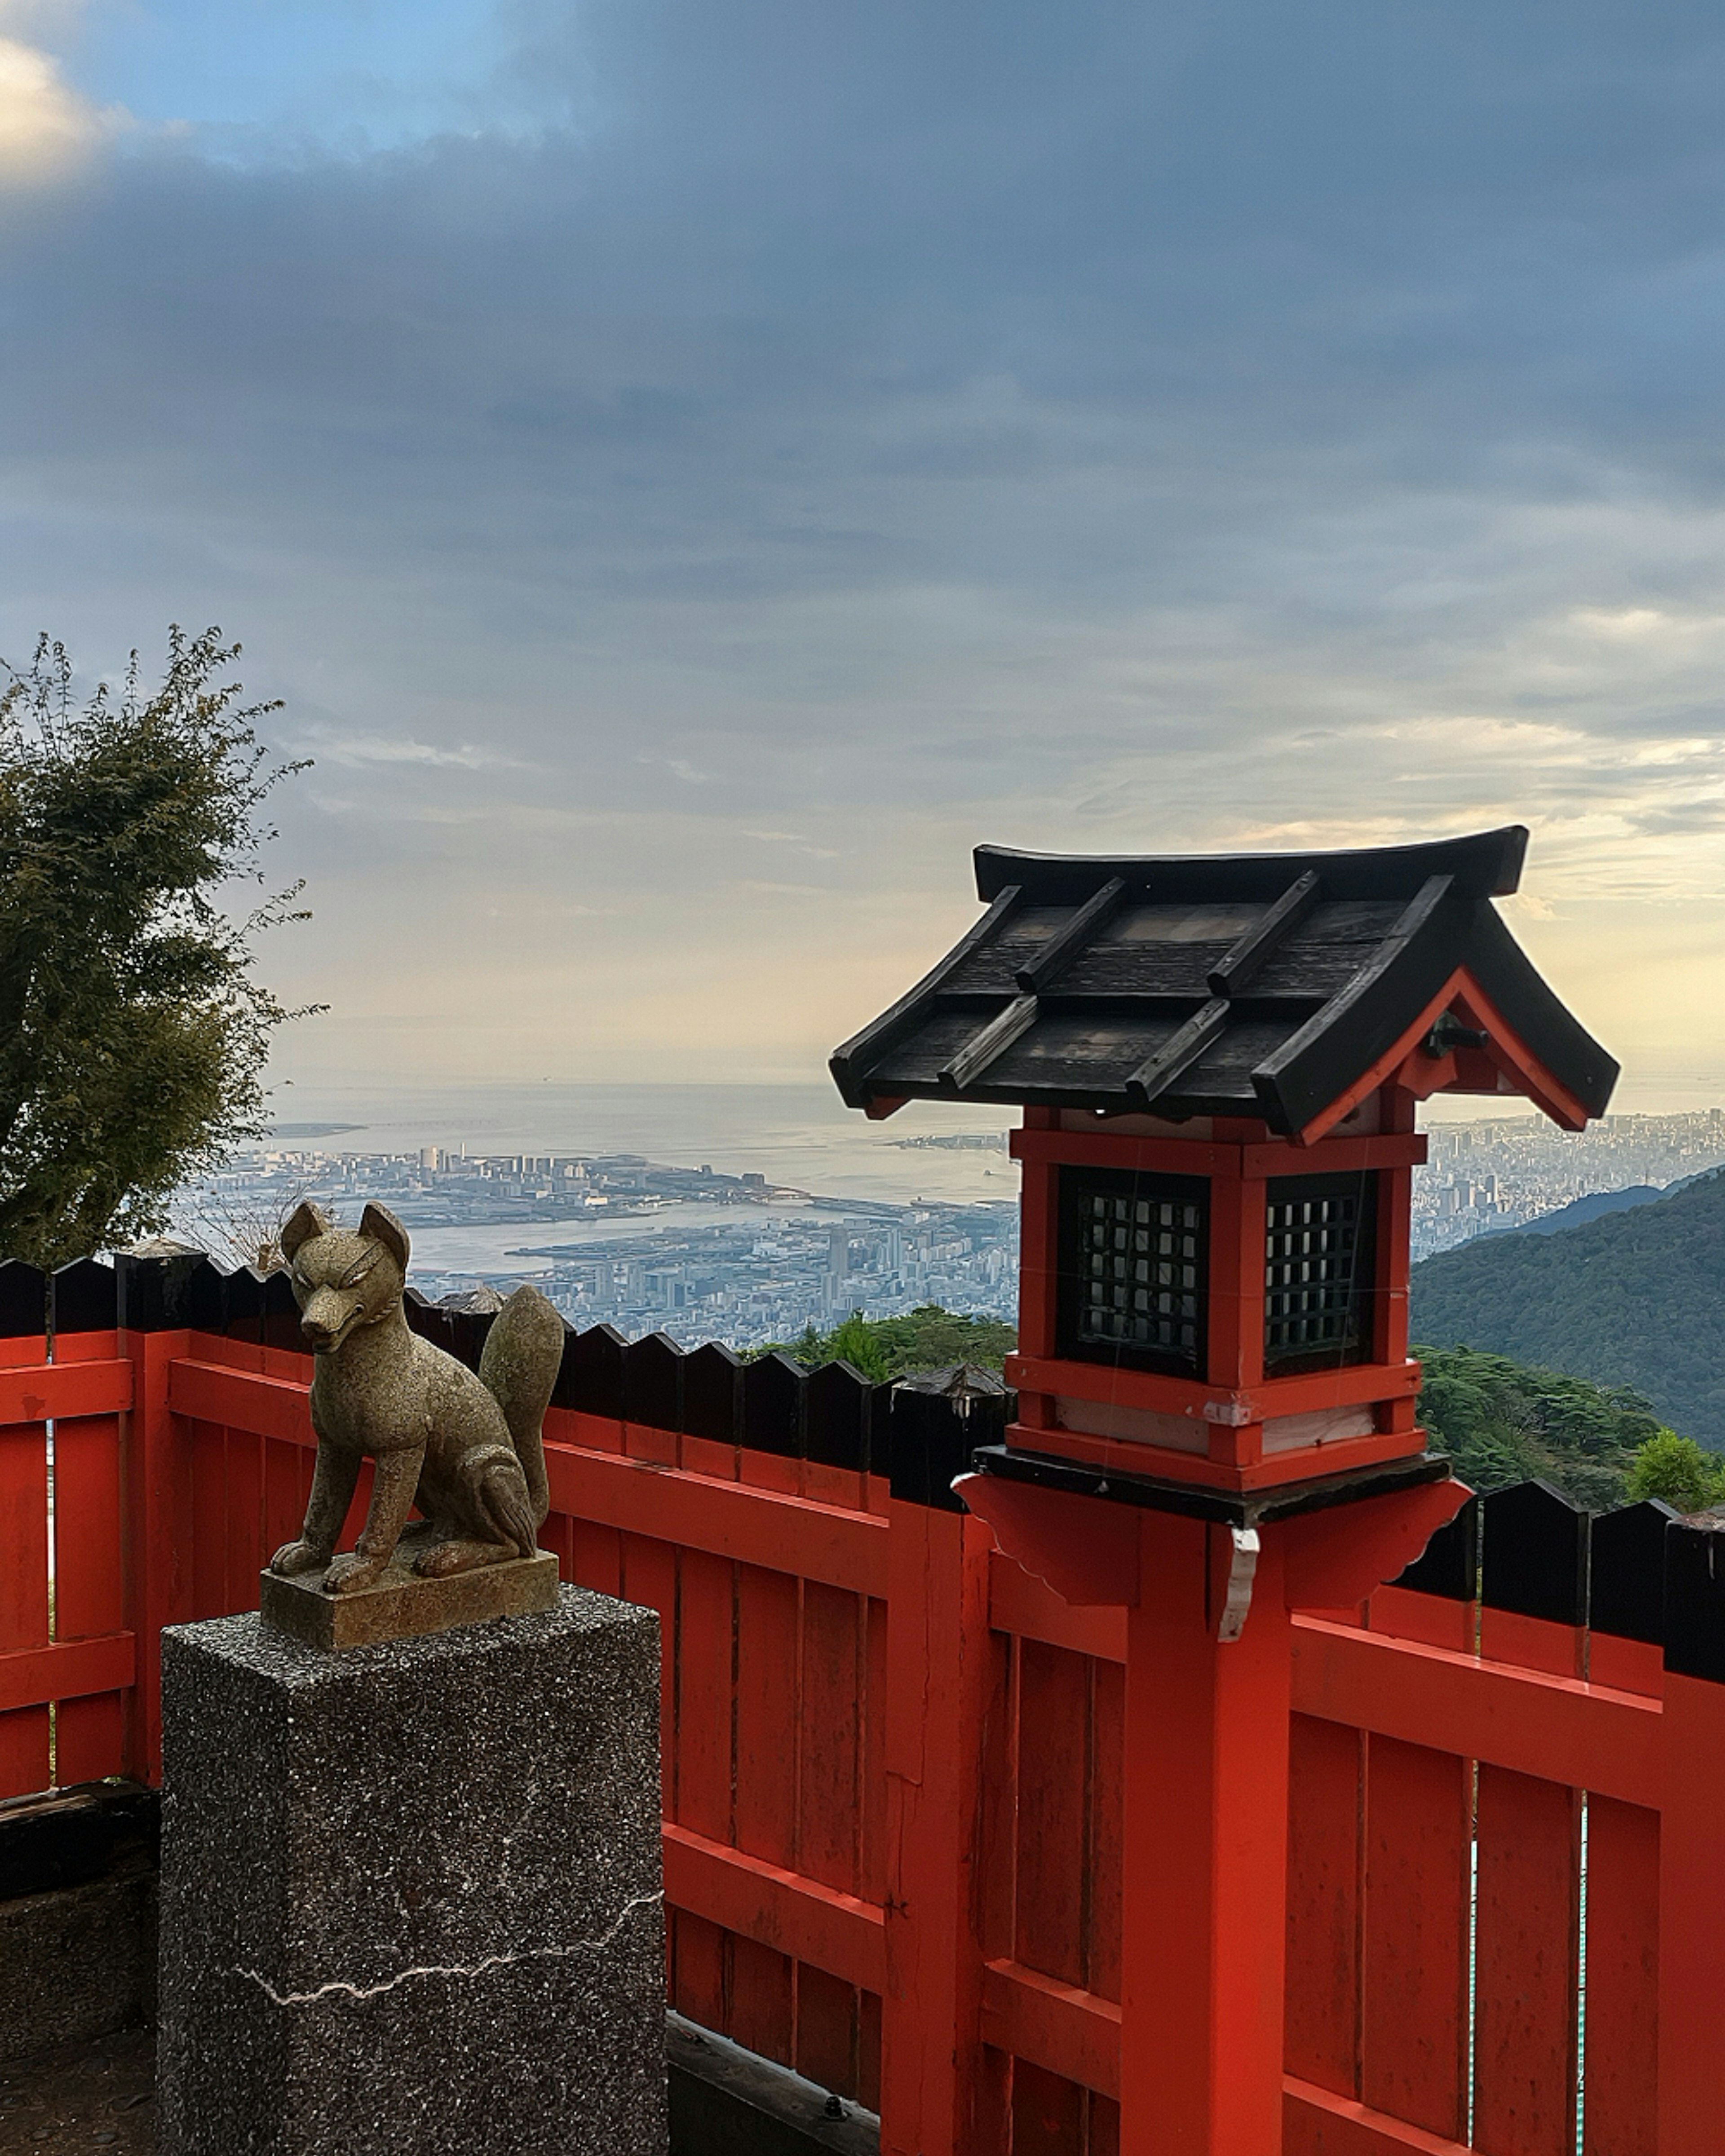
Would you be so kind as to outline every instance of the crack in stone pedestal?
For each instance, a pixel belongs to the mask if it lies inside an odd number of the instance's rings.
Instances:
[[[377,1984],[362,1987],[343,1980],[333,1980],[309,1991],[281,1993],[256,1970],[236,1967],[230,1973],[257,1984],[273,2004],[284,2008],[311,2005],[333,1994],[343,1994],[360,2004],[386,1994],[414,1978],[475,1978],[496,1969],[531,1961],[566,1958],[577,1954],[598,1951],[614,1942],[635,1910],[662,1903],[664,1892],[660,1890],[628,1900],[608,1928],[599,1935],[562,1945],[490,1955],[472,1965],[428,1965],[411,1967]]]

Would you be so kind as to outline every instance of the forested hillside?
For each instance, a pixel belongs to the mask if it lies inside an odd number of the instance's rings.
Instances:
[[[1661,1436],[1659,1421],[1645,1401],[1627,1388],[1609,1389],[1543,1368],[1522,1367],[1497,1353],[1417,1345],[1412,1350],[1424,1369],[1419,1414],[1435,1448],[1450,1454],[1460,1477],[1482,1491],[1537,1476],[1552,1483],[1593,1511],[1609,1510],[1626,1501],[1629,1476],[1640,1448]]]
[[[1725,1176],[1712,1173],[1658,1200],[1549,1234],[1491,1236],[1427,1260],[1412,1270],[1412,1327],[1415,1338],[1438,1347],[1466,1346],[1610,1386],[1629,1386],[1646,1398],[1661,1421],[1713,1448],[1725,1448]]]

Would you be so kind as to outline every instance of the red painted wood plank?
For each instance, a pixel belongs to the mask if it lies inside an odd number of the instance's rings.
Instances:
[[[1662,1698],[1664,1685],[1663,1650],[1656,1645],[1594,1632],[1588,1637],[1588,1678],[1589,1682],[1620,1691],[1643,1693]]]
[[[858,2101],[870,2111],[880,2113],[882,2101],[883,2004],[880,1994],[874,1989],[860,1992],[858,2058]],[[985,2148],[992,2145],[985,2142],[981,2144]]]
[[[810,1580],[803,1588],[799,1695],[803,1738],[798,1756],[797,1841],[798,1867],[804,1874],[841,1892],[856,1893],[860,1886],[860,1755],[859,1716],[863,1689],[863,1610],[857,1597]]]
[[[1087,1864],[1086,1770],[1088,1750],[1088,1666],[1081,1657],[1029,1640],[1024,1645],[1019,1687],[1015,1925],[1013,1953],[1015,1961],[1070,1985],[1081,1986],[1086,1975],[1082,1918]]]
[[[993,1542],[979,1521],[900,1501],[892,1502],[886,1722],[888,1979],[883,2000],[882,2156],[956,2156],[974,2118],[983,2050],[978,2035],[981,1964],[974,1938],[969,1845],[981,1805],[977,1781],[990,1670],[986,1653],[988,1556]]]
[[[49,1636],[48,1438],[45,1426],[19,1425],[0,1430],[0,1650],[45,1644]]]
[[[1575,1627],[1527,1616],[1520,1613],[1487,1607],[1481,1609],[1480,1653],[1485,1660],[1566,1677],[1581,1677],[1584,1673],[1587,1634]]]
[[[1467,2115],[1467,1985],[1472,1824],[1472,1767],[1468,1760],[1375,1735],[1367,1740],[1363,1943],[1362,2073],[1357,2092],[1374,2110],[1406,2120],[1439,2137],[1463,2135]],[[1301,2073],[1301,2078],[1322,2083],[1324,2076]]]
[[[54,1636],[62,1640],[116,1632],[125,1627],[119,1425],[112,1416],[58,1422],[54,1444]]]
[[[1574,2156],[1576,2128],[1577,1953],[1579,1870],[1578,1798],[1570,1788],[1482,1764],[1477,1784],[1478,1886],[1476,1927],[1474,2145],[1481,2156]]]
[[[818,1582],[806,1581],[801,1589],[798,1692],[802,1735],[797,1754],[796,1840],[798,1869],[829,1887],[853,1895],[862,1892],[862,1719],[865,1710],[866,1601]],[[798,2051],[829,2059],[855,2055],[857,2039],[855,1993],[818,1982],[798,1988]]]
[[[675,1620],[675,1813],[677,1821],[718,1842],[732,1840],[732,1717],[735,1693],[732,1566],[722,1560],[686,1549],[678,1554]]]
[[[577,1518],[567,1520],[572,1554],[569,1578],[577,1584],[614,1596],[620,1593],[622,1560],[622,1537],[615,1529]],[[555,1513],[553,1517],[569,1519],[567,1514]]]
[[[1594,1798],[1589,1805],[1584,2156],[1655,2156],[1658,2145],[1659,1821],[1656,1814]]]
[[[126,1691],[115,1691],[61,1701],[56,1705],[54,1724],[55,1782],[64,1788],[121,1774],[125,1771]]]
[[[263,1563],[285,1543],[299,1538],[303,1524],[315,1455],[299,1446],[277,1439],[268,1439],[264,1445],[263,1512]]]
[[[22,1424],[0,1430],[0,1657],[44,1647],[49,1637],[48,1451],[46,1427]],[[0,1715],[0,1798],[33,1793],[46,1787],[50,1779],[49,1722],[46,1707],[24,1703],[22,1693],[10,1711]],[[23,1374],[33,1383],[37,1373],[28,1370]],[[32,1700],[50,1696],[33,1691]]]
[[[26,1425],[49,1419],[119,1413],[132,1405],[132,1365],[126,1359],[0,1368],[0,1426]]]
[[[1295,1713],[1291,1719],[1290,1784],[1285,2057],[1287,2071],[1348,2096],[1358,2095],[1360,1994],[1360,1825],[1363,1743],[1357,1731]]]
[[[1011,2097],[1011,2146],[1014,2156],[1084,2156],[1086,2095],[1080,2085],[1050,2073],[1029,2061],[1020,2060],[1014,2069]]]
[[[667,1821],[663,1830],[666,1899],[676,1907],[819,1967],[849,1983],[878,1991],[885,1984],[884,1910],[855,1896],[838,1893],[802,1875],[701,1836],[675,1822]]]
[[[740,1847],[778,1866],[795,1870],[795,1799],[798,1745],[798,1583],[783,1573],[741,1565],[736,1568],[734,1840]],[[791,2065],[801,2040],[797,2029],[794,1966],[788,1958],[759,1945],[745,1953],[739,1949],[732,1956],[732,2034],[747,2046]]]
[[[122,1631],[106,1637],[14,1649],[0,1653],[0,1712],[12,1712],[32,1708],[39,1703],[109,1692],[129,1687],[134,1681],[136,1667],[136,1642],[131,1631]]]
[[[748,2050],[788,2067],[796,2065],[797,2040],[793,1962],[786,1954],[742,1935],[729,1936],[730,1981],[726,2034]],[[840,1987],[848,2000],[850,1988]]]
[[[172,1360],[168,1379],[168,1406],[176,1414],[310,1446],[316,1444],[310,1417],[309,1384],[265,1376],[259,1372],[179,1356]]]
[[[1672,1671],[1666,1675],[1667,1779],[1660,1820],[1661,1901],[1659,2019],[1660,2156],[1716,2156],[1721,2143],[1719,1979],[1721,1941],[1725,1938],[1725,1866],[1719,1862],[1719,1793],[1725,1789],[1725,1686]]]
[[[49,1787],[52,1777],[50,1717],[47,1707],[31,1707],[0,1713],[0,1799],[33,1794]]]
[[[862,1704],[862,1798],[860,1830],[860,1890],[867,1899],[884,1901],[886,1891],[886,1847],[885,1742],[888,1625],[886,1604],[871,1597],[865,1606],[865,1696]]]
[[[1477,1648],[1477,1604],[1388,1586],[1379,1588],[1369,1599],[1368,1624],[1371,1630],[1447,1649],[1471,1656]]]
[[[737,1446],[684,1432],[675,1441],[675,1455],[671,1463],[691,1472],[723,1481],[758,1481],[759,1477],[739,1471],[740,1460],[759,1455],[740,1455]],[[795,1489],[794,1476],[789,1487]]]
[[[621,1454],[624,1450],[624,1425],[620,1420],[572,1410],[552,1409],[548,1411],[544,1429],[547,1445],[555,1442],[608,1454]]]
[[[1367,2106],[1289,2076],[1285,2084],[1283,2156],[1472,2156],[1461,2143],[1370,2109]]]
[[[1293,1624],[1293,1703],[1298,1711],[1557,1782],[1593,1789],[1625,1802],[1657,1806],[1661,1784],[1662,1753],[1660,1702],[1645,1697],[1491,1662],[1306,1616],[1296,1616]]]
[[[662,1466],[674,1466],[678,1464],[679,1440],[675,1433],[627,1421],[623,1424],[623,1451],[629,1457]]]
[[[263,1520],[264,1500],[264,1436],[239,1429],[226,1433],[227,1476],[227,1559],[225,1571],[224,1607],[228,1613],[255,1609],[259,1598],[259,1574],[275,1546],[265,1548]]]
[[[1074,1606],[1065,1602],[1044,1582],[997,1549],[989,1553],[989,1622],[993,1628],[1076,1653],[1124,1665],[1126,1623],[1123,1608]]]
[[[193,1617],[202,1620],[226,1614],[227,1520],[226,1487],[227,1432],[218,1425],[193,1420],[184,1426],[192,1460],[192,1505],[190,1567]]]
[[[860,1995],[855,1987],[809,1963],[793,1964],[796,1973],[796,2070],[819,2087],[852,2097],[860,2097]]]
[[[723,1928],[689,1911],[672,1910],[670,1925],[671,2001],[675,2010],[701,2026],[722,2033],[728,2016],[726,2005],[729,1935]]]
[[[673,1545],[639,1536],[621,1536],[619,1594],[623,1599],[656,1610],[660,1620],[661,1809],[666,1818],[675,1817],[676,1663],[676,1552]]]
[[[984,2042],[1065,2079],[1115,2097],[1118,2094],[1122,2014],[1118,2004],[1050,1977],[1008,1958],[988,1961],[983,1973],[981,2012]]]
[[[1125,1676],[1122,1666],[1110,1661],[1091,1664],[1091,1714],[1089,1810],[1090,1853],[1085,1951],[1085,1983],[1090,1990],[1111,2000],[1120,1997],[1122,1911]]]
[[[137,1679],[128,1704],[127,1751],[130,1771],[141,1779],[155,1781],[160,1775],[160,1657],[154,1645],[162,1629],[193,1616],[191,1570],[193,1495],[190,1445],[184,1423],[168,1409],[171,1366],[185,1355],[189,1335],[177,1331],[147,1334],[121,1333],[120,1344],[134,1363],[133,1406],[121,1423],[127,1538],[126,1599],[128,1625],[141,1643]]]
[[[750,1486],[609,1456],[547,1445],[547,1461],[554,1506],[583,1518],[729,1558],[790,1573],[855,1593],[885,1594],[886,1584],[888,1527],[880,1519]]]
[[[54,1635],[62,1642],[119,1633],[125,1626],[119,1423],[115,1416],[59,1421],[54,1432]],[[125,1721],[123,1697],[116,1691],[60,1700],[54,1717],[54,1776],[64,1787],[122,1773],[125,1764]]]

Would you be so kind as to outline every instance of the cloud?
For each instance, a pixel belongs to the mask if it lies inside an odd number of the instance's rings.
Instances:
[[[683,783],[691,786],[703,786],[709,783],[711,775],[697,769],[685,758],[672,755],[641,753],[636,759],[640,763],[665,769]]]
[[[1692,907],[1725,930],[1717,860],[1725,608],[1725,266],[1716,213],[1725,166],[1725,33],[1706,10],[1380,8],[1358,0],[1069,9],[901,0],[853,11],[687,0],[508,0],[486,49],[573,121],[524,131],[379,121],[388,151],[239,158],[198,131],[172,142],[145,131],[0,234],[10,318],[0,369],[0,650],[45,624],[99,666],[168,619],[218,619],[246,639],[248,680],[288,700],[341,791],[283,790],[284,851],[311,874],[319,918],[296,943],[295,994],[334,998],[330,1039],[378,992],[347,930],[383,906],[468,995],[488,993],[487,908],[546,921],[539,957],[597,1038],[620,1004],[665,1015],[634,1035],[646,1070],[682,1069],[673,1012],[685,973],[737,986],[724,1023],[809,1065],[968,920],[971,844],[1166,848],[1374,839],[1524,818],[1553,963],[1594,971],[1586,906]],[[820,862],[821,889],[738,883],[768,846]]]
[[[0,33],[0,192],[32,189],[60,181],[82,167],[116,125],[119,115],[101,111],[68,87],[52,57],[44,49]],[[0,13],[0,30],[8,18]]]
[[[442,747],[409,738],[373,736],[334,737],[314,730],[307,737],[306,746],[313,751],[317,762],[346,767],[403,765],[470,770],[519,767],[519,759],[466,742],[454,747]]]

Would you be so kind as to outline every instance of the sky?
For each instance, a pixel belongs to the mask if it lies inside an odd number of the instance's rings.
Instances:
[[[280,796],[280,874],[305,876],[314,919],[268,939],[259,970],[289,999],[330,1005],[282,1040],[278,1072],[308,1097],[339,1083],[806,1079],[973,918],[973,844],[1142,852],[1374,842],[1526,821],[1534,838],[1512,924],[1559,991],[1624,1061],[1626,1108],[1725,1101],[1725,12],[1579,0],[874,0],[865,8],[753,0],[0,0],[0,654],[17,663],[45,629],[91,677],[159,657],[170,620],[234,635],[280,753],[316,759]]]

